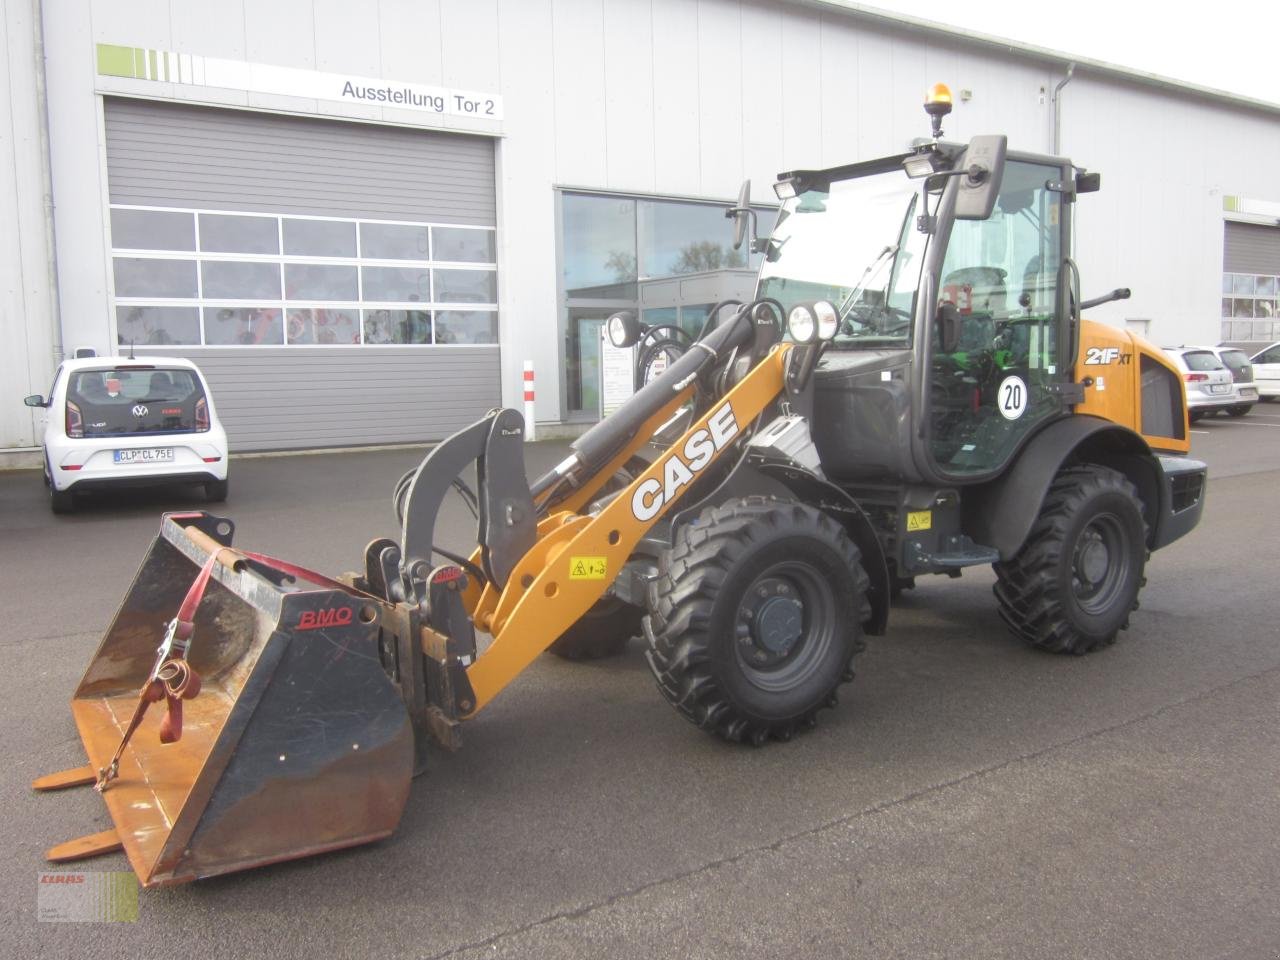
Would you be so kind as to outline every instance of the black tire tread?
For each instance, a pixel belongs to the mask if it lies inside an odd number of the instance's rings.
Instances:
[[[1094,463],[1063,468],[1051,484],[1040,513],[1019,553],[1011,561],[992,564],[997,580],[993,587],[1000,617],[1014,634],[1032,646],[1053,653],[1082,655],[1113,644],[1120,630],[1128,628],[1128,616],[1110,636],[1100,638],[1083,635],[1069,622],[1060,599],[1056,597],[1055,580],[1061,556],[1061,547],[1076,511],[1083,502],[1100,490],[1119,493],[1131,499],[1141,512],[1141,501],[1135,487],[1118,471]],[[1139,592],[1146,581],[1139,571]],[[1139,606],[1136,593],[1130,610]]]
[[[866,592],[870,581],[861,564],[859,552],[837,520],[815,509],[796,502],[755,495],[705,509],[696,523],[683,525],[672,548],[660,558],[659,576],[651,586],[648,616],[643,624],[648,645],[646,657],[662,695],[692,724],[725,740],[759,746],[769,739],[788,740],[796,731],[813,728],[819,708],[836,706],[838,685],[853,680],[851,661],[865,647],[860,626],[871,614]],[[836,549],[855,576],[857,615],[848,643],[848,656],[841,676],[813,707],[794,717],[770,723],[747,715],[730,700],[711,667],[713,651],[708,629],[714,600],[735,560],[761,531],[782,525],[792,534],[817,537]]]

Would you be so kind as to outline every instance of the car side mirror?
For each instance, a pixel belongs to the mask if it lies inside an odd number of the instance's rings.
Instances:
[[[29,407],[34,407],[44,408],[48,405],[42,396],[37,394],[38,395],[31,395],[24,398],[24,404]]]
[[[935,318],[935,322],[938,332],[940,344],[940,352],[946,354],[956,353],[960,343],[962,332],[963,316],[957,306],[950,302],[944,302],[939,306]]]

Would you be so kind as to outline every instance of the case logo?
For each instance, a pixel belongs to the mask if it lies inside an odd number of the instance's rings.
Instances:
[[[680,449],[672,452],[661,463],[662,480],[652,476],[637,487],[631,499],[632,514],[638,521],[646,522],[657,516],[666,504],[671,501],[682,487],[689,484],[740,431],[730,403],[726,401],[708,417],[706,426],[698,429],[691,434]]]

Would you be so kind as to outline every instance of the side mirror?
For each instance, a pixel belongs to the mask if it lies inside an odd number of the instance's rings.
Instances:
[[[751,183],[749,179],[743,182],[735,206],[726,211],[726,216],[734,217],[734,229],[732,246],[734,250],[740,249],[749,232],[754,233],[751,229],[750,189]],[[750,238],[754,242],[754,235]]]
[[[628,311],[621,311],[610,316],[605,323],[606,334],[610,342],[614,347],[623,349],[632,347],[641,340],[643,332],[640,322],[634,312]]]
[[[939,307],[935,316],[935,323],[938,333],[940,344],[940,352],[946,354],[956,353],[960,343],[962,332],[963,316],[956,304],[949,302],[944,302]]]
[[[47,403],[41,395],[31,395],[24,398],[24,404],[29,407],[37,407],[42,408],[47,407]]]
[[[974,137],[957,165],[959,184],[954,216],[958,220],[984,220],[990,217],[1001,187],[1007,151],[1007,137],[1003,135]]]

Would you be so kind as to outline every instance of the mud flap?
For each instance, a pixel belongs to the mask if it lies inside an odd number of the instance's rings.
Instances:
[[[101,790],[120,842],[143,886],[179,883],[378,840],[394,832],[407,800],[414,763],[414,735],[399,689],[385,667],[380,624],[394,609],[378,600],[343,590],[313,587],[226,551],[220,555],[197,613],[188,661],[204,680],[199,696],[185,702],[182,738],[166,746],[158,738],[165,705],[150,708],[121,758],[118,777]],[[165,628],[209,554],[231,544],[231,522],[206,514],[168,516],[73,697],[72,712],[94,772],[109,764],[136,707]],[[42,778],[44,787],[72,786],[84,777]]]

